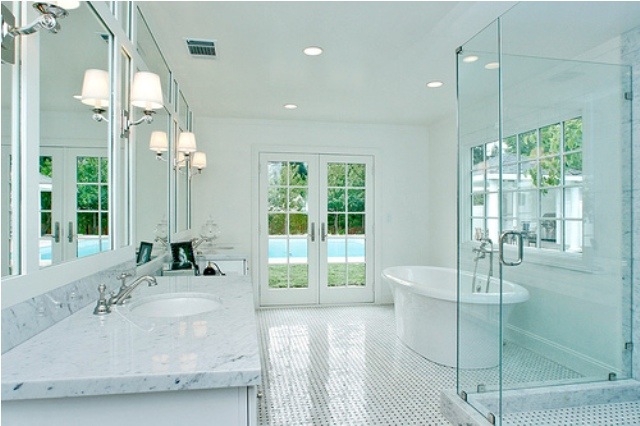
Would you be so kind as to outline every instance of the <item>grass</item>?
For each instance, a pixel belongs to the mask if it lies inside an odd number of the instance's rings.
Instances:
[[[293,264],[291,265],[269,265],[269,288],[308,288],[308,264]],[[359,263],[345,264],[338,263],[334,264],[329,264],[328,275],[328,287],[353,286],[364,286],[366,275],[365,263]]]

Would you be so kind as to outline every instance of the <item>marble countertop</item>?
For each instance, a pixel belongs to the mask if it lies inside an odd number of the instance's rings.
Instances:
[[[133,300],[150,295],[172,292],[193,292],[208,293],[220,298],[222,306],[217,310],[187,317],[171,318],[146,318],[129,313],[127,308],[119,308],[105,316],[93,316],[93,303],[2,355],[2,400],[11,400],[136,393],[248,386],[260,384],[261,371],[257,329],[250,278],[245,276],[223,277],[157,277],[158,286],[148,287],[143,282],[133,293]]]

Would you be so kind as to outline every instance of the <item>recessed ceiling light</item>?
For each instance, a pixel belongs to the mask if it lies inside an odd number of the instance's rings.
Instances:
[[[293,110],[298,108],[299,107],[295,104],[288,103],[290,104],[285,104],[284,107],[286,109]]]
[[[443,86],[444,83],[440,81],[431,81],[426,84],[427,87],[432,88],[438,88],[442,86]]]
[[[486,69],[491,70],[498,69],[500,65],[499,64],[498,62],[489,62],[491,63],[487,63],[485,66]]]
[[[477,61],[479,58],[479,56],[475,55],[468,55],[463,58],[462,61],[466,63],[471,63]]]
[[[309,46],[303,50],[304,53],[309,56],[317,56],[322,54],[323,53],[323,49],[321,47],[315,46]]]

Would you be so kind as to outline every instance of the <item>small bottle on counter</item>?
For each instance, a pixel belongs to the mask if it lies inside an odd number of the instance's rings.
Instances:
[[[203,271],[203,275],[206,276],[211,276],[216,275],[216,272],[212,264],[212,262],[208,262],[208,263],[204,270]]]

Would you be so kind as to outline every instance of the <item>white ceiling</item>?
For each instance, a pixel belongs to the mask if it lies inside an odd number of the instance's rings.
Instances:
[[[427,125],[455,111],[455,50],[516,3],[510,2],[213,2],[196,1],[159,2],[138,3],[196,116]],[[530,3],[520,4],[508,13],[513,17],[504,28],[511,34],[510,44],[504,46],[525,54],[565,58],[572,58],[640,24],[640,2],[570,2]],[[214,60],[192,58],[187,53],[185,38],[212,39],[217,40],[218,58]],[[301,50],[310,45],[322,46],[324,54],[317,57],[306,57]],[[432,80],[441,80],[446,84],[440,89],[426,89],[425,84]],[[283,109],[284,103],[295,103],[300,107],[292,111]]]

